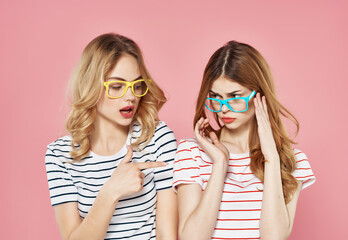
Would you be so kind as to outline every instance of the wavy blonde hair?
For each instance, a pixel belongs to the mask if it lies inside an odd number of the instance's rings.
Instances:
[[[145,65],[141,51],[137,44],[132,40],[119,34],[109,33],[98,36],[89,43],[84,50],[71,80],[72,88],[72,98],[71,111],[66,120],[65,126],[72,138],[71,145],[73,149],[70,153],[74,161],[79,160],[87,156],[90,150],[90,144],[89,137],[94,130],[94,122],[97,114],[96,107],[97,103],[105,93],[104,82],[115,66],[119,58],[124,54],[128,54],[136,58],[138,63],[141,75],[145,80],[149,88],[148,93],[141,98],[137,111],[135,114],[133,122],[137,122],[141,127],[141,134],[137,140],[132,146],[138,149],[149,142],[154,133],[156,125],[158,122],[158,112],[167,100],[162,90],[151,77]],[[150,85],[149,79],[152,80]]]
[[[211,57],[204,71],[203,79],[197,100],[196,113],[194,119],[194,126],[201,117],[207,117],[204,106],[208,93],[216,79],[222,76],[226,77],[236,82],[249,89],[257,92],[266,97],[269,116],[274,138],[280,158],[282,184],[285,202],[288,203],[291,199],[298,186],[298,182],[291,173],[296,169],[296,161],[292,146],[295,142],[289,138],[281,118],[283,116],[291,120],[296,126],[296,136],[299,130],[299,124],[297,120],[276,98],[274,84],[268,64],[260,53],[255,49],[249,45],[234,41],[230,41],[222,47],[217,50]],[[250,164],[251,171],[264,183],[264,164],[265,160],[261,150],[260,141],[258,135],[256,118],[254,117],[251,131],[249,137],[249,144],[251,161]],[[214,131],[220,136],[222,126],[218,119],[217,114],[214,114],[214,118],[220,129],[216,130],[210,125],[204,133],[209,134],[210,131]]]

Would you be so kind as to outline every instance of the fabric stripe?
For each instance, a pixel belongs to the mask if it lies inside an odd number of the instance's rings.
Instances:
[[[104,239],[128,239],[133,240],[156,239],[156,232],[155,221],[157,197],[157,191],[172,188],[174,156],[177,148],[175,136],[170,128],[163,122],[159,122],[156,127],[155,132],[149,143],[145,146],[143,151],[134,151],[133,154],[132,162],[164,161],[169,164],[167,166],[151,169],[145,169],[141,171],[145,174],[143,188],[140,192],[125,197],[119,200]],[[70,153],[72,151],[71,142],[71,136],[66,136],[58,139],[49,145],[46,153],[45,162],[48,183],[52,206],[72,202],[77,202],[77,208],[82,219],[85,218],[93,204],[102,186],[106,183],[126,154],[125,145],[120,152],[111,156],[100,156],[91,152],[88,156],[81,160],[72,163]],[[135,124],[128,137],[134,143],[140,135],[141,129],[139,125]]]
[[[211,239],[260,239],[259,225],[261,214],[263,191],[263,183],[250,171],[250,157],[248,153],[243,154],[230,154],[228,171],[224,184],[224,188],[217,220],[213,235]],[[177,186],[181,184],[200,184],[203,192],[209,182],[213,162],[209,157],[199,146],[196,139],[184,139],[180,141],[175,157],[173,169],[174,169],[173,186],[174,190],[177,190]],[[306,187],[310,185],[315,181],[315,177],[310,166],[306,155],[301,151],[294,149],[296,161],[296,169],[292,174],[299,180],[303,181],[303,186]]]

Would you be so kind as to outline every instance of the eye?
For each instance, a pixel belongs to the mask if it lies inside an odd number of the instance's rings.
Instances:
[[[241,94],[232,94],[232,98],[237,98],[241,97]]]
[[[138,90],[142,89],[143,86],[141,82],[134,84],[134,89]]]
[[[119,83],[114,83],[112,84],[111,84],[108,86],[112,89],[117,90],[121,89],[123,84]]]
[[[219,98],[219,96],[217,94],[213,93],[209,93],[209,97],[212,98]]]

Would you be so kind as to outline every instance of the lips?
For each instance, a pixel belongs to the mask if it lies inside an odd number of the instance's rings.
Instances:
[[[226,117],[222,117],[221,120],[225,123],[231,123],[236,119],[234,118]]]
[[[134,112],[133,109],[134,111],[134,106],[130,106],[132,105],[128,106],[127,106],[121,109],[120,110],[120,114],[125,118],[130,118],[132,117]]]

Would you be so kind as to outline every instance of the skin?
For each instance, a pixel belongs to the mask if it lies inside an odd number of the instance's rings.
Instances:
[[[260,139],[262,152],[266,160],[264,176],[264,186],[260,225],[260,229],[261,239],[287,239],[291,232],[295,215],[297,201],[302,184],[300,183],[291,201],[285,205],[282,188],[281,180],[279,155],[277,151],[271,128],[267,111],[266,99],[258,93],[254,99],[249,102],[249,110],[242,113],[236,113],[223,106],[221,112],[217,113],[219,118],[226,117],[237,118],[231,123],[225,124],[222,130],[220,139],[218,139],[215,133],[210,133],[211,143],[208,139],[203,130],[208,126],[210,120],[201,118],[197,123],[195,127],[195,135],[200,146],[210,157],[213,161],[213,165],[212,172],[204,193],[198,184],[182,184],[178,186],[179,222],[179,236],[181,240],[196,240],[211,239],[217,219],[229,161],[229,153],[244,153],[249,151],[248,142],[248,138],[251,127],[255,117],[258,125],[258,132]],[[252,90],[246,88],[234,81],[225,77],[221,77],[214,81],[211,90],[219,95],[213,97],[225,99],[235,97],[246,97],[250,94]],[[238,90],[240,95],[232,96],[231,93]],[[198,227],[201,231],[195,231]],[[205,218],[205,222],[200,220]]]
[[[117,205],[119,199],[138,192],[143,189],[143,185],[144,173],[140,170],[149,168],[164,167],[166,163],[158,162],[130,163],[133,152],[131,147],[127,146],[128,151],[125,157],[113,173],[110,178],[102,187],[97,196],[95,201],[86,217],[82,220],[78,212],[78,207],[77,202],[66,203],[54,206],[55,215],[62,238],[71,240],[74,239],[103,239],[109,226],[110,221]],[[112,155],[118,152],[124,145],[126,141],[129,127],[132,122],[132,118],[125,119],[121,114],[119,110],[126,106],[133,105],[135,113],[141,98],[133,96],[133,92],[129,88],[123,97],[116,99],[108,99],[106,92],[97,104],[97,115],[94,124],[95,130],[90,138],[91,148],[93,152],[99,155]],[[177,239],[177,230],[176,195],[172,189],[157,191],[156,239]],[[109,78],[118,78],[127,81],[133,81],[140,76],[139,66],[136,59],[132,56],[126,54],[121,57],[110,74]]]

